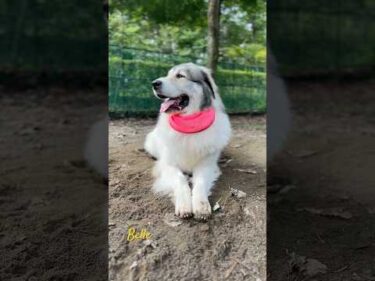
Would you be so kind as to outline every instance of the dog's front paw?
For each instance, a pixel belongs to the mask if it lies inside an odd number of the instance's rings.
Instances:
[[[175,215],[181,218],[188,218],[192,216],[192,208],[191,199],[189,198],[179,197],[181,198],[176,198],[175,203]]]
[[[209,202],[208,199],[196,197],[193,197],[192,203],[193,209],[193,213],[195,218],[201,220],[206,220],[210,217],[211,213],[211,207]]]

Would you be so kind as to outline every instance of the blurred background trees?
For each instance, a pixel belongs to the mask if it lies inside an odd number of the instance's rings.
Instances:
[[[150,95],[150,81],[167,73],[171,66],[181,63],[192,62],[210,67],[215,73],[215,80],[219,87],[228,112],[233,113],[265,112],[266,106],[265,94],[266,90],[265,60],[266,56],[266,6],[264,0],[153,0],[110,0],[109,5],[109,106],[110,114],[120,116],[140,114],[155,114],[160,103]]]
[[[106,40],[107,28],[105,24],[103,7],[100,2],[95,0],[77,1],[41,0],[5,0],[0,2],[0,17],[1,21],[0,34],[0,71],[12,71],[16,70],[29,71],[72,71],[100,70],[104,72],[107,70],[107,44]]]
[[[108,3],[110,8],[109,27],[109,34],[110,44],[180,55],[207,58],[208,22],[207,16],[208,10],[208,0],[184,0],[180,1],[168,0],[157,0],[153,1],[141,0],[113,0]],[[265,45],[266,35],[266,4],[264,0],[221,0],[220,5],[220,27],[219,60],[233,61],[243,64],[265,63],[266,51]]]

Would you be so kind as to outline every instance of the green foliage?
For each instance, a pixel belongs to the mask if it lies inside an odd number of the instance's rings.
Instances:
[[[233,45],[223,49],[224,56],[229,59],[236,60],[242,63],[243,64],[259,64],[264,65],[266,61],[266,47],[260,44],[243,44],[240,46]]]
[[[265,45],[266,39],[266,2],[263,0],[225,0],[222,5],[221,26],[222,39],[224,46],[254,43]]]
[[[126,11],[131,12],[133,16],[146,18],[153,24],[172,24],[181,26],[186,24],[193,25],[204,25],[206,19],[201,17],[203,12],[207,12],[207,6],[205,1],[199,0],[151,0],[110,0],[109,3],[111,12],[116,11]]]
[[[207,36],[207,1],[197,0],[155,0],[151,1],[145,0],[110,0],[109,35],[110,44],[109,67],[110,86],[109,107],[111,113],[132,115],[137,114],[157,114],[160,102],[153,97],[150,84],[153,79],[165,75],[172,65],[187,62],[194,62],[200,64],[205,64],[207,60],[206,52]],[[219,64],[215,78],[227,109],[229,113],[254,112],[264,112],[266,108],[265,90],[266,91],[264,70],[265,62],[265,0],[223,0],[221,8],[220,51]]]
[[[156,0],[152,1],[144,0],[111,0],[110,5],[109,27],[110,33],[110,44],[143,49],[160,51],[165,53],[206,58],[207,33],[207,1],[197,0],[185,0],[181,1],[169,0]],[[264,0],[224,0],[221,9],[220,56],[219,60],[230,60],[242,63],[264,63],[265,51],[266,5]],[[262,50],[253,46],[263,46]],[[237,48],[241,49],[241,52],[233,51]]]
[[[188,26],[181,28],[175,25],[171,25],[165,24],[155,25],[147,19],[135,16],[133,13],[123,12],[116,10],[111,13],[109,22],[110,44],[159,51],[166,53],[173,53],[181,55],[188,55],[199,56],[204,52],[206,43],[205,38],[205,29],[201,26]]]

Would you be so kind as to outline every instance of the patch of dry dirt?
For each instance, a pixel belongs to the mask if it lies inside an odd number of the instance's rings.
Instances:
[[[265,191],[266,153],[265,117],[246,117],[231,117],[233,129],[233,139],[224,152],[221,167],[223,173],[217,183],[210,200],[212,205],[220,199],[223,210],[214,213],[211,219],[206,224],[192,219],[181,221],[177,220],[177,226],[169,226],[164,219],[173,217],[174,207],[169,198],[155,196],[151,190],[152,183],[151,170],[154,162],[141,151],[145,136],[155,124],[155,120],[145,119],[128,119],[111,121],[109,133],[109,240],[110,248],[109,252],[110,280],[185,280],[266,280],[266,196]],[[143,241],[127,241],[127,232],[130,226],[139,230],[145,229],[151,233],[153,245],[145,245]],[[247,193],[246,198],[237,198],[230,195],[229,187],[235,188]],[[236,169],[250,169],[255,173],[247,173]]]
[[[269,280],[281,281],[288,280],[325,280],[329,281],[350,280],[375,280],[375,211],[375,175],[374,171],[375,155],[375,101],[374,97],[375,83],[370,81],[336,82],[289,82],[289,91],[294,117],[294,125],[284,150],[268,168],[268,181],[274,191],[278,185],[281,191],[288,185],[288,192],[270,192],[268,199],[268,260]],[[312,259],[316,259],[327,267],[326,272],[310,278],[289,265],[292,253]]]
[[[62,280],[106,280],[107,249],[106,238],[107,220],[106,214],[107,206],[107,188],[103,180],[86,166],[82,156],[88,130],[94,121],[101,117],[97,115],[104,107],[106,94],[104,90],[81,91],[56,88],[23,91],[19,92],[0,90],[0,166],[0,280],[39,280],[43,281]]]

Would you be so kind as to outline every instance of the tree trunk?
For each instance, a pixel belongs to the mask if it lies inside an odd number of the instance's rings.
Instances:
[[[220,21],[220,0],[209,0],[208,5],[208,67],[212,70],[213,74],[216,72],[219,55],[219,43]]]

